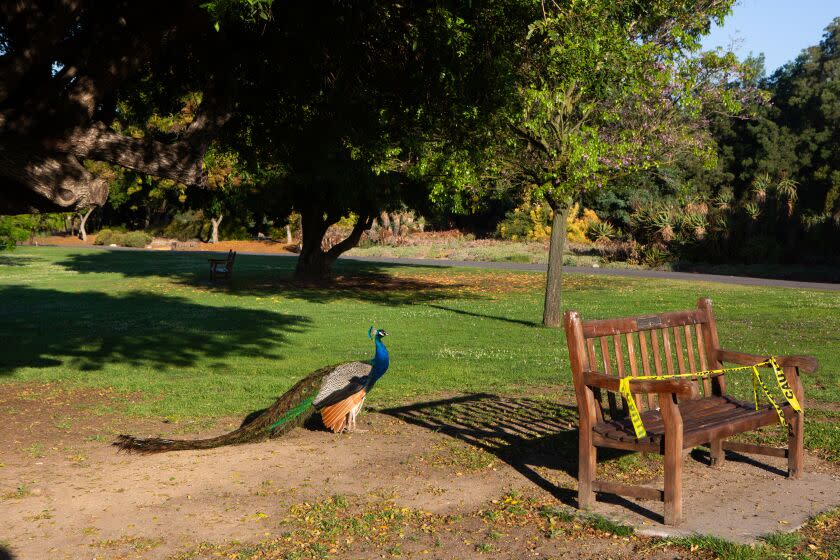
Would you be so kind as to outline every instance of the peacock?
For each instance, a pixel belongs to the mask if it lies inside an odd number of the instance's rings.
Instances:
[[[375,353],[370,362],[354,361],[325,367],[314,371],[299,381],[268,408],[248,419],[236,430],[214,438],[191,440],[180,440],[160,438],[140,438],[128,435],[120,435],[113,445],[127,452],[152,453],[178,450],[205,449],[277,437],[304,423],[316,413],[320,413],[324,426],[335,433],[355,430],[357,417],[368,393],[389,368],[389,353],[382,340],[388,334],[383,330],[371,326],[367,334],[375,343]]]

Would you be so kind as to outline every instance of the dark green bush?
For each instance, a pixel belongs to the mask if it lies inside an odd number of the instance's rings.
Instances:
[[[142,231],[124,232],[120,232],[107,229],[103,229],[96,235],[95,245],[115,245],[127,247],[133,247],[137,248],[144,247],[151,242],[152,236]]]
[[[174,215],[171,222],[162,230],[162,236],[170,238],[174,238],[180,241],[186,241],[206,238],[209,230],[209,221],[201,211],[192,211],[190,210]]]

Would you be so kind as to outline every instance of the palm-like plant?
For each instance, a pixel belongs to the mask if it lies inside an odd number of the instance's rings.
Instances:
[[[729,209],[731,205],[734,198],[734,193],[732,188],[728,186],[725,186],[718,192],[713,201],[716,207],[722,210]]]
[[[708,221],[705,214],[693,213],[689,213],[683,216],[682,226],[685,230],[689,230],[695,238],[699,240],[704,238],[706,234],[708,226]]]
[[[592,222],[589,227],[587,233],[588,237],[599,243],[606,243],[613,239],[616,235],[616,229],[608,222],[599,221],[601,222]]]
[[[751,201],[747,201],[743,207],[745,212],[751,221],[755,221],[759,218],[761,214],[761,210],[758,204]]]
[[[673,219],[670,213],[662,210],[652,217],[652,225],[663,241],[668,242],[672,241],[674,239],[675,235],[673,227]]]
[[[798,183],[787,177],[783,177],[776,186],[776,193],[778,198],[785,201],[788,217],[792,217],[797,197],[798,199]]]
[[[768,173],[762,173],[755,177],[751,186],[750,190],[756,203],[763,203],[766,199],[767,193],[771,185],[771,179]]]

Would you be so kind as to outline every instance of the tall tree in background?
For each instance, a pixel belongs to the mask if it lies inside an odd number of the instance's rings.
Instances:
[[[691,56],[697,51],[701,34],[708,31],[711,20],[720,20],[729,10],[732,0],[694,0],[629,3],[606,0],[572,0],[567,2],[546,4],[543,17],[530,26],[519,87],[518,110],[510,119],[510,127],[518,140],[509,160],[526,186],[549,203],[555,214],[551,234],[543,323],[548,326],[560,326],[561,313],[562,259],[569,208],[583,190],[598,188],[616,175],[655,166],[672,158],[678,151],[690,151],[711,157],[703,112],[713,107],[717,111],[736,112],[743,106],[727,86],[739,71],[734,57],[708,53],[700,57]]]

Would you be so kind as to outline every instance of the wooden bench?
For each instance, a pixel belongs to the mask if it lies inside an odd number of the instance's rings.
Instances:
[[[788,447],[783,448],[724,441],[727,437],[779,422],[778,414],[768,405],[755,410],[755,403],[739,401],[727,395],[725,375],[700,380],[678,379],[630,381],[629,385],[647,432],[647,437],[638,440],[619,392],[619,377],[682,373],[722,368],[724,363],[750,365],[765,361],[767,357],[725,350],[720,347],[711,301],[703,297],[694,310],[616,319],[583,321],[577,311],[566,312],[564,319],[579,416],[578,506],[587,509],[594,504],[596,492],[608,493],[664,501],[664,522],[675,526],[682,521],[682,463],[684,452],[701,445],[709,446],[712,467],[724,463],[724,449],[788,458],[788,477],[799,478],[803,468],[803,417],[781,398],[788,427]],[[664,490],[596,479],[596,451],[598,447],[664,454]],[[785,376],[801,406],[805,404],[799,373],[816,371],[818,361],[808,356],[787,356],[777,358]]]
[[[208,259],[210,266],[210,278],[211,282],[221,278],[226,281],[230,279],[233,269],[236,253],[235,251],[230,250],[226,258],[222,259]]]

